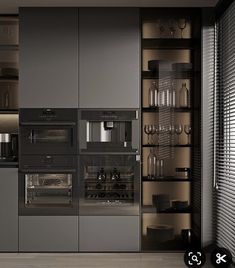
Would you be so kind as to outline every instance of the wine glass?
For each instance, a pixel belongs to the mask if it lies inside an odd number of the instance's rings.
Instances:
[[[183,130],[183,128],[181,124],[177,124],[179,125],[175,125],[175,132],[177,135],[177,145],[179,145],[179,137]]]
[[[177,22],[178,26],[178,27],[181,31],[181,38],[183,38],[183,30],[186,28],[187,22],[185,18],[181,18],[180,20],[179,18]]]
[[[170,34],[171,38],[174,38],[175,36],[176,29],[175,24],[176,24],[174,19],[169,19],[168,23],[169,31],[170,29]]]
[[[184,125],[184,132],[186,133],[187,137],[188,140],[187,141],[188,146],[190,143],[190,135],[192,131],[191,125]]]
[[[155,133],[156,135],[156,125],[151,125],[151,134],[150,132],[151,138],[151,144],[154,144],[154,140],[153,137]]]
[[[171,124],[167,126],[166,129],[166,133],[168,134],[169,138],[170,144],[172,144],[172,142],[171,138],[174,133],[175,129],[174,131],[174,125],[171,125]]]
[[[159,144],[160,142],[160,136],[164,134],[166,131],[166,127],[164,125],[160,124],[159,125],[159,131],[158,129],[159,133]]]
[[[147,133],[147,140],[148,140],[147,144],[149,145],[150,144],[149,140],[149,136],[151,133],[151,129],[150,125],[145,125],[144,127],[144,131],[146,135]]]
[[[156,132],[155,130],[155,132],[158,137],[157,138],[157,145],[159,145],[159,140],[160,130],[159,125],[155,125]]]

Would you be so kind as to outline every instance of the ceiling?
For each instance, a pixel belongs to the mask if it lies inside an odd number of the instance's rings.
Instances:
[[[114,7],[209,7],[214,6],[219,0],[0,0],[0,14],[13,14],[18,13],[18,7],[30,7],[59,6],[63,7],[68,6],[80,7],[83,6],[92,7],[90,6],[97,7],[101,6]]]

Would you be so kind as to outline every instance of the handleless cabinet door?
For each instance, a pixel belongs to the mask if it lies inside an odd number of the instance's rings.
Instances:
[[[80,8],[79,11],[79,108],[139,108],[140,82],[140,45],[139,12],[139,8]]]
[[[78,216],[19,216],[19,251],[22,252],[78,252]]]
[[[0,171],[0,252],[17,252],[18,250],[18,168],[1,168]]]
[[[20,8],[20,85],[19,104],[20,108],[41,108],[45,107],[60,108],[78,108],[78,8],[52,8]]]
[[[135,252],[140,250],[140,239],[139,235],[140,231],[139,220],[139,216],[79,216],[79,250],[82,252],[131,252]]]

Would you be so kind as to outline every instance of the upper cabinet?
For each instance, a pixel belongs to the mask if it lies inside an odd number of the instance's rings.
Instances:
[[[139,8],[81,8],[79,11],[79,108],[139,108],[140,104],[140,39],[139,12]]]
[[[45,107],[60,108],[78,108],[78,8],[20,8],[20,81],[19,108],[41,108]]]

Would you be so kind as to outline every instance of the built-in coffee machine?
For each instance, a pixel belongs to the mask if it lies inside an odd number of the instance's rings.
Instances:
[[[17,161],[18,157],[18,136],[17,134],[5,133],[0,133],[0,162],[6,162]]]
[[[79,116],[79,148],[81,153],[86,152],[108,152],[117,153],[121,152],[134,153],[134,154],[139,153],[139,121],[138,110],[91,110],[87,109],[85,110],[81,110]]]

